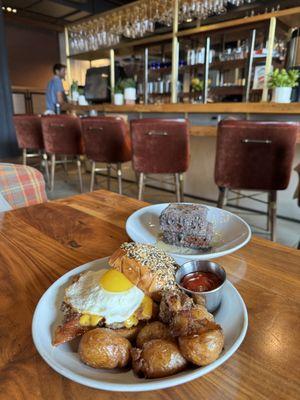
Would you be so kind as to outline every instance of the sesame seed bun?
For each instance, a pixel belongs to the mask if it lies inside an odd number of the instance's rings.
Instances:
[[[178,266],[173,258],[168,255],[163,251],[151,245],[131,242],[132,243],[125,243],[109,258],[109,265],[121,272],[135,285],[145,292],[145,294],[157,301],[160,300],[162,291],[176,287],[175,276]]]

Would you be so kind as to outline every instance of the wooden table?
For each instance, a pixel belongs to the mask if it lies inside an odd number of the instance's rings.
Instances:
[[[64,378],[52,370],[35,351],[31,336],[31,322],[34,309],[43,292],[60,276],[76,266],[94,259],[110,255],[127,237],[124,228],[127,217],[146,203],[104,191],[91,193],[0,214],[0,399],[99,400],[124,400],[133,399],[146,400],[247,399],[300,399],[299,381],[300,373],[299,363],[300,325],[299,310],[300,296],[299,283],[300,251],[254,237],[249,245],[234,254],[221,259],[231,280],[243,296],[249,312],[249,328],[246,338],[237,353],[217,370],[195,381],[176,387],[160,391],[140,393],[116,393],[99,391],[85,387]]]

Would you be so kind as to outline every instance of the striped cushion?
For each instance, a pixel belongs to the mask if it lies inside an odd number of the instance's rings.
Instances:
[[[43,176],[39,171],[31,167],[14,164],[0,163],[0,192],[6,201],[10,204],[12,208],[18,208],[41,203],[47,201],[47,196],[45,190],[45,184]]]

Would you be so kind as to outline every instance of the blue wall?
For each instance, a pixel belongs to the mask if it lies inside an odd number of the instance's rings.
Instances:
[[[18,154],[18,150],[12,117],[13,115],[13,109],[11,91],[9,75],[8,70],[7,53],[6,48],[4,30],[4,20],[3,13],[0,7],[0,159],[10,157]],[[0,5],[1,7],[1,0],[0,1]]]

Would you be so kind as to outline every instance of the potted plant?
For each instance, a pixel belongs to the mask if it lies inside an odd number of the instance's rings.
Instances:
[[[124,94],[125,104],[135,104],[136,100],[136,82],[131,78],[127,78],[122,81],[122,86],[124,90]]]
[[[73,80],[71,86],[71,100],[75,102],[77,102],[79,97],[78,85],[78,81]]]
[[[78,104],[81,105],[88,105],[88,102],[87,102],[85,97],[84,88],[80,87],[79,89],[78,87],[78,93],[79,95],[78,100]]]
[[[194,94],[194,102],[200,102],[202,98],[202,95],[198,93],[201,92],[202,94],[203,88],[203,84],[204,86],[203,80],[201,80],[198,78],[193,78],[191,81],[191,85],[192,91]]]
[[[114,94],[113,98],[115,106],[116,105],[123,105],[124,103],[123,86],[122,88],[121,82],[118,82],[115,87],[114,90]]]
[[[281,69],[280,71],[277,67],[269,77],[268,83],[269,87],[273,89],[272,101],[279,103],[291,103],[291,98],[292,88],[297,86],[297,82],[299,78],[299,71],[293,70],[286,71],[286,69]]]

